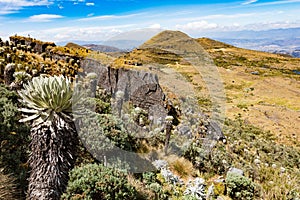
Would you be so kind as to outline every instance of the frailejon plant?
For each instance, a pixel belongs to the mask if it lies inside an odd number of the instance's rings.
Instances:
[[[13,77],[15,78],[15,82],[22,84],[27,82],[28,81],[32,78],[30,74],[29,74],[24,71],[17,71],[19,72],[14,72]]]
[[[167,182],[175,185],[177,184],[182,185],[183,183],[182,179],[181,181],[179,177],[172,173],[169,169],[163,168],[161,170],[161,173],[164,178]]]
[[[31,169],[29,180],[28,195],[28,199],[59,199],[64,190],[68,180],[68,172],[73,167],[75,160],[76,147],[78,142],[77,135],[72,118],[72,103],[77,103],[80,96],[73,93],[70,80],[62,76],[55,76],[53,77],[35,77],[28,84],[24,85],[24,89],[18,92],[23,102],[28,108],[23,108],[19,110],[30,116],[27,116],[19,121],[22,122],[33,121],[31,131],[31,145],[30,143],[31,152],[29,158],[29,165]]]
[[[193,197],[198,200],[206,199],[205,186],[205,180],[201,178],[196,178],[193,182],[189,182],[185,191],[184,190],[184,195]]]

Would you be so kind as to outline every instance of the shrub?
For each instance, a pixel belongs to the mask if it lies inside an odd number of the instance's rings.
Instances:
[[[95,113],[88,118],[84,119],[84,124],[79,133],[79,135],[83,143],[91,153],[99,158],[104,156],[111,152],[115,151],[115,147],[117,147],[127,151],[133,151],[137,150],[138,145],[136,140],[125,130],[122,124],[122,121],[110,114],[101,114]]]
[[[228,174],[225,180],[227,187],[227,193],[231,198],[239,200],[239,199],[244,200],[250,200],[254,198],[255,194],[255,183],[248,178],[244,176],[239,175],[234,173],[228,173]]]
[[[294,197],[292,198],[299,196],[300,190],[299,184],[300,178],[299,177],[300,172],[299,167],[300,151],[299,147],[286,145],[277,143],[275,135],[270,132],[265,132],[258,128],[248,124],[245,124],[239,117],[235,120],[225,120],[225,130],[228,141],[228,153],[232,160],[231,166],[237,166],[244,170],[246,176],[257,181],[260,185],[260,194],[262,198],[268,197],[268,199],[293,199],[291,198],[287,198],[288,195]],[[285,173],[280,172],[280,167],[287,169]],[[271,167],[272,165],[279,166],[276,170]],[[260,161],[255,163],[256,160]]]
[[[139,198],[137,199],[146,200],[165,200],[169,199],[170,195],[171,195],[169,191],[165,188],[161,181],[158,180],[157,175],[158,177],[158,172],[145,172],[141,174],[137,173],[133,175],[135,176],[131,178],[131,182],[139,192]]]
[[[194,166],[202,172],[214,173],[219,174],[223,174],[228,168],[229,167],[232,160],[230,156],[224,147],[223,144],[216,144],[216,146],[209,152],[206,151],[203,144],[197,141],[194,141],[185,152],[184,155],[185,158],[192,162]]]
[[[25,125],[18,122],[21,116],[17,109],[17,104],[18,102],[16,93],[8,90],[5,86],[1,84],[0,87],[0,128],[1,132],[0,137],[0,142],[1,146],[0,151],[0,167],[4,168],[6,173],[12,174],[12,176],[17,180],[18,186],[21,190],[25,191],[27,186],[27,171],[26,164],[28,155],[29,135],[29,128]]]
[[[106,200],[129,199],[136,200],[137,192],[134,187],[129,184],[126,172],[118,171],[112,168],[107,168],[102,165],[96,164],[86,164],[79,167],[75,167],[70,173],[70,180],[69,180],[66,192],[63,194],[62,199],[69,199],[76,200],[74,199]]]

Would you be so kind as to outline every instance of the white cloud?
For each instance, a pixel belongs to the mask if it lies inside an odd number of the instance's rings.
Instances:
[[[24,7],[42,6],[47,6],[53,4],[53,2],[49,0],[12,0],[0,0],[0,15],[3,15],[13,13],[19,10]]]
[[[48,14],[41,14],[39,15],[34,15],[30,17],[29,17],[28,21],[31,22],[48,22],[53,20],[55,19],[59,19],[64,17],[60,15]]]
[[[54,2],[47,1],[49,0],[36,0],[32,1],[28,0],[0,0],[0,5],[6,5],[14,7],[21,7],[32,6],[36,6],[49,5],[53,3]]]
[[[80,27],[78,26],[67,26],[59,28],[55,28],[40,30],[31,30],[18,33],[18,35],[27,35],[29,34],[38,39],[46,41],[62,42],[63,41],[74,41],[78,40],[83,41],[102,41],[106,40],[111,37],[119,34],[126,31],[131,28],[135,26],[134,24],[125,24],[127,25],[105,26]]]
[[[78,21],[92,21],[105,20],[118,19],[129,18],[138,16],[144,14],[142,13],[140,13],[138,14],[121,15],[109,15],[97,16],[93,17],[85,18],[78,19]]]
[[[208,15],[203,17],[199,17],[204,20],[213,19],[237,19],[245,17],[249,17],[257,15],[256,13],[239,13],[235,14],[222,14],[212,15]]]
[[[203,21],[212,20],[216,21],[217,20],[221,20],[220,22],[224,21],[224,19],[237,19],[239,20],[243,18],[256,17],[257,17],[258,14],[256,13],[236,13],[234,14],[218,14],[202,16],[185,17],[177,18],[176,18],[172,21],[176,21],[178,24],[179,20],[181,23],[195,21]],[[261,15],[265,13],[259,13]]]
[[[214,29],[218,28],[218,25],[215,23],[210,23],[204,20],[199,21],[191,22],[190,22],[186,24],[181,25],[179,24],[175,26],[176,28],[177,29],[189,32],[190,31],[196,31],[205,30]]]
[[[277,1],[273,1],[267,2],[257,3],[252,6],[263,6],[278,5],[286,4],[295,3],[300,3],[300,0],[281,0]]]
[[[286,21],[279,21],[275,22],[267,22],[263,23],[249,24],[244,26],[244,29],[247,30],[253,30],[258,31],[263,30],[274,29],[291,28],[298,28],[300,25],[300,21],[292,21],[294,22]]]
[[[161,27],[161,25],[157,23],[155,24],[153,24],[149,26],[149,28],[158,29],[162,28]]]
[[[87,1],[86,6],[94,6],[96,4],[92,2],[88,2]]]
[[[59,9],[63,9],[64,8],[62,4],[59,4],[57,5]]]
[[[0,8],[0,15],[5,15],[9,14],[14,13],[16,9],[4,8]]]
[[[87,15],[87,17],[91,17],[94,16],[94,13],[91,13]]]
[[[258,2],[258,0],[248,0],[243,3],[241,4],[243,5],[247,5],[252,4]]]

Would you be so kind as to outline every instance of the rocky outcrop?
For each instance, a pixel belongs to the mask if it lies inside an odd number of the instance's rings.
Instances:
[[[101,65],[101,63],[91,59],[85,59],[80,64],[86,73],[95,72],[98,76],[98,85],[106,90],[114,97],[118,94],[122,94],[123,98],[123,101],[131,101],[134,105],[147,110],[152,106],[158,106],[164,107],[165,95],[162,90],[159,84],[157,75],[144,71],[131,70],[122,68],[117,69],[106,66]]]
[[[176,118],[173,121],[173,125],[179,125],[175,121],[179,119],[175,112],[171,112],[176,108],[173,107],[171,102],[168,101],[159,83],[158,76],[146,71],[142,71],[120,68],[111,68],[111,67],[102,65],[101,63],[91,59],[86,59],[81,61],[80,65],[84,69],[85,73],[96,73],[97,75],[98,86],[107,90],[116,100],[116,106],[119,111],[119,115],[123,103],[130,101],[134,105],[143,109],[147,110],[152,119],[154,124],[162,124],[161,120],[164,120],[167,115],[171,115]],[[225,138],[222,131],[216,122],[210,122],[204,114],[196,113],[199,117],[198,122],[202,117],[206,122],[205,128],[208,139],[214,141],[219,140],[226,142]],[[179,126],[179,132],[187,132],[191,133],[190,127]],[[195,125],[199,125],[195,123],[189,126]]]

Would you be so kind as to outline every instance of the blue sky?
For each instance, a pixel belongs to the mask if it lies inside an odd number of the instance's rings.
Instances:
[[[263,30],[277,28],[281,28],[300,27],[300,0],[257,0],[223,1],[217,0],[207,1],[185,0],[74,0],[0,0],[0,37],[6,38],[10,35],[30,35],[38,39],[57,42],[64,41],[78,40],[93,41],[103,41],[117,35],[128,31],[144,29],[151,33],[150,29],[169,29],[182,31],[193,37],[199,37],[204,36],[209,32],[214,32],[238,30]]]

